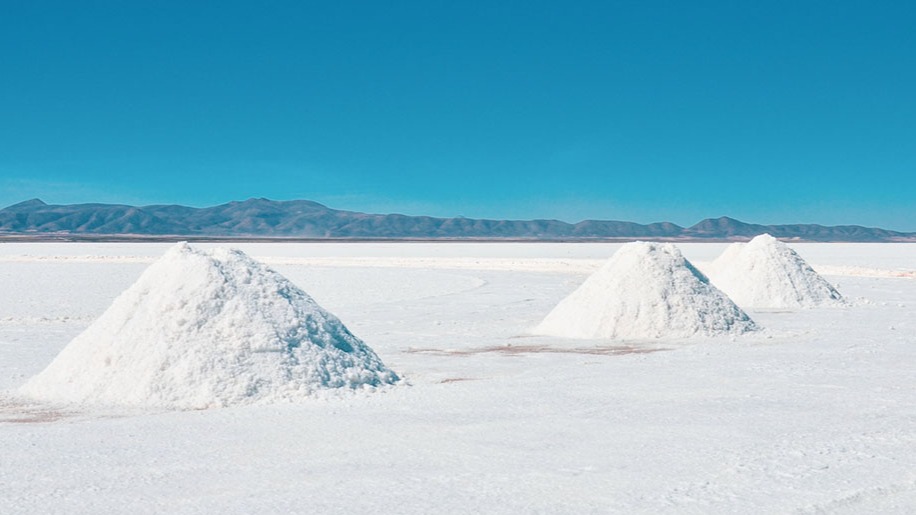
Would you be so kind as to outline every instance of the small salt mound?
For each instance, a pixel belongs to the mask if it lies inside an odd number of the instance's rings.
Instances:
[[[177,409],[196,409],[299,399],[329,388],[361,388],[395,383],[398,379],[366,344],[351,334],[341,322],[285,278],[238,251],[222,249],[204,253],[181,242],[150,266],[94,323],[67,345],[50,365],[19,389],[23,395],[51,401]]]
[[[768,234],[761,234],[747,243],[736,243],[729,246],[709,267],[708,272],[713,284],[725,292],[739,305],[746,308],[802,308],[845,304],[838,291],[821,277],[791,248]]]
[[[743,333],[757,329],[755,323],[726,296],[710,284],[707,278],[689,263],[674,245],[641,242],[623,245],[605,265],[591,276],[575,291],[557,305],[533,332],[537,334],[573,338],[635,339],[682,338],[697,335],[711,336]]]

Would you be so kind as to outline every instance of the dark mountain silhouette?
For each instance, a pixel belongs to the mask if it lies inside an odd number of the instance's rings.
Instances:
[[[689,228],[666,222],[643,224],[621,221],[588,220],[572,224],[556,220],[499,220],[375,214],[338,210],[308,200],[276,201],[260,198],[203,208],[169,205],[136,206],[101,204],[49,205],[36,198],[0,210],[0,236],[58,237],[62,235],[103,236],[245,238],[368,239],[502,239],[547,240],[656,239],[730,240],[746,239],[765,232],[779,238],[818,241],[880,242],[887,241],[916,241],[916,233],[905,233],[859,226],[826,226],[810,224],[776,225],[750,224],[726,217],[704,220]]]
[[[750,238],[763,233],[768,233],[777,238],[816,241],[878,242],[883,241],[916,241],[916,233],[905,233],[881,229],[853,225],[835,226],[826,226],[814,224],[764,225],[746,223],[727,217],[721,217],[716,219],[706,219],[685,230],[684,235],[695,238],[731,239],[741,239]]]

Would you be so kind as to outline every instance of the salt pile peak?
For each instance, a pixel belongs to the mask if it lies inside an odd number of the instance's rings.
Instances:
[[[280,275],[236,250],[216,249],[205,253],[180,242],[149,267],[92,325],[68,344],[46,369],[19,388],[22,394],[51,401],[109,405],[147,406],[174,409],[195,409],[298,399],[329,388],[362,388],[394,383],[399,379],[366,344],[349,332],[338,318],[321,308],[311,297]]]
[[[792,249],[782,242],[768,234],[761,234],[747,243],[736,243],[729,246],[710,266],[708,270],[712,283],[725,292],[739,305],[746,308],[806,308],[830,305],[841,305],[845,303],[839,292],[816,272]]]
[[[709,283],[708,279],[689,262],[673,244],[635,242],[623,245],[604,266],[588,278],[580,287],[559,303],[532,332],[538,334],[572,338],[594,338],[632,340],[666,338],[682,338],[697,335],[711,336],[740,334],[757,329],[755,323],[724,294]]]

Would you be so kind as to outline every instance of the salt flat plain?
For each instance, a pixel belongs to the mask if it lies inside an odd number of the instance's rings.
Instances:
[[[0,513],[406,513],[913,513],[916,500],[916,244],[796,244],[792,246],[854,303],[845,309],[749,312],[766,330],[750,336],[706,340],[614,343],[527,336],[527,331],[620,246],[615,244],[390,243],[244,244],[235,245],[284,274],[339,317],[406,381],[381,391],[340,394],[302,403],[186,412],[149,412],[34,404],[15,397],[12,391],[41,369],[168,248],[168,244],[41,244],[0,244]],[[701,268],[725,249],[723,244],[681,244],[684,254]]]

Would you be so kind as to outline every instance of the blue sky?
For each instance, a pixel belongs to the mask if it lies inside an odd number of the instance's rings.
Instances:
[[[92,202],[213,204],[252,197],[313,199],[339,208],[381,212],[498,218],[623,219],[645,222],[668,220],[685,225],[723,214],[758,223],[855,223],[916,232],[916,8],[912,2],[379,2],[55,2],[5,1],[0,31],[0,205],[37,197],[53,203]]]

